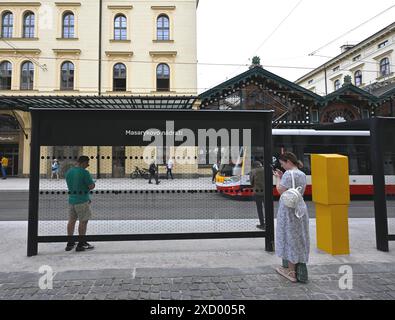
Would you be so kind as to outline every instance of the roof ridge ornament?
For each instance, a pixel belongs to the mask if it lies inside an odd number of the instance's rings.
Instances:
[[[261,64],[261,58],[258,56],[254,56],[252,59],[252,63],[249,68],[250,69],[252,69],[256,67],[263,68]]]

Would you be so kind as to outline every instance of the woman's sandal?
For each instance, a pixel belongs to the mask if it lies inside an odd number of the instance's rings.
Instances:
[[[277,267],[279,268],[276,268],[277,273],[278,273],[282,276],[286,278],[290,281],[294,283],[296,283],[297,282],[296,273],[295,271],[291,271],[288,269],[281,267]]]

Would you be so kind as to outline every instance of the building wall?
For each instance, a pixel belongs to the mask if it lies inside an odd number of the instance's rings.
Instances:
[[[197,95],[196,0],[117,1],[103,0],[102,55],[102,80],[101,93],[105,95]],[[99,78],[99,0],[56,1],[48,0],[6,1],[0,0],[0,17],[6,12],[12,12],[14,20],[13,36],[0,41],[0,62],[9,61],[12,65],[12,90],[0,90],[0,95],[97,95]],[[22,159],[19,168],[19,176],[29,175],[30,157],[30,114],[26,113],[21,116],[21,124],[28,135],[27,140],[22,133],[19,145],[19,154]],[[113,92],[113,66],[121,61],[127,68],[127,92]],[[159,63],[167,63],[170,68],[170,92],[156,92],[156,68]],[[74,90],[60,90],[61,64],[70,60],[74,65]],[[34,66],[34,90],[21,90],[21,66],[24,61],[31,61]],[[161,14],[166,14],[170,20],[170,41],[156,41],[156,19]],[[114,41],[114,19],[117,14],[124,14],[127,18],[127,41]],[[75,17],[75,35],[73,39],[62,39],[62,17],[65,12],[72,12]],[[34,38],[23,38],[23,16],[28,10],[35,14]],[[111,175],[111,164],[107,158],[101,162],[101,174]],[[97,156],[95,149],[86,147],[82,149],[90,156]],[[101,148],[101,155],[112,156],[111,148]],[[48,172],[49,162],[41,166],[41,174]],[[51,153],[45,147],[42,153],[47,157]],[[127,163],[127,174],[131,169],[131,164]],[[95,173],[97,169],[94,164],[91,169]]]
[[[336,80],[340,80],[340,85],[343,85],[345,76],[351,76],[353,85],[355,82],[355,72],[359,70],[362,71],[362,83],[359,87],[364,87],[374,83],[388,81],[390,82],[395,81],[395,28],[393,25],[390,33],[384,32],[373,39],[367,44],[363,43],[347,51],[339,57],[329,61],[326,66],[327,76],[327,88],[328,94],[335,91],[334,85]],[[325,70],[318,68],[299,79],[296,83],[320,95],[325,95]],[[389,58],[390,64],[390,75],[385,77],[380,76],[380,61],[385,57]],[[378,45],[388,41],[386,45],[379,49]]]
[[[45,0],[41,1],[0,2],[0,15],[9,10],[14,14],[14,30],[12,39],[5,39],[8,43],[0,42],[0,61],[9,60],[13,67],[12,92],[3,93],[22,94],[38,93],[47,94],[91,94],[98,93],[99,12],[99,1],[59,2]],[[156,94],[156,68],[159,63],[168,63],[171,71],[170,88],[171,94],[197,94],[197,74],[196,63],[197,59],[196,36],[196,0],[150,1],[132,2],[103,0],[102,69],[102,93],[109,93],[113,91],[112,71],[115,63],[122,62],[127,66],[127,94]],[[65,91],[60,92],[60,66],[65,61],[72,61],[75,66],[75,92]],[[20,91],[20,65],[27,60],[34,62],[35,75],[33,92]],[[156,19],[161,14],[166,14],[170,19],[170,41],[156,41]],[[75,39],[62,39],[62,15],[69,11],[75,14]],[[127,18],[127,41],[114,41],[114,19],[117,14],[124,14]],[[22,38],[23,15],[27,11],[32,11],[35,15],[35,37],[31,39]]]

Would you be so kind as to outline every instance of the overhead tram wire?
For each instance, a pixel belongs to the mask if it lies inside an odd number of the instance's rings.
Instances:
[[[46,67],[38,62],[36,58],[32,57],[29,57],[25,55],[19,54],[18,55],[18,56],[31,60],[44,71],[47,71]],[[0,39],[10,47],[15,50],[18,50],[19,48],[15,46],[8,41],[7,42],[6,38],[1,37]]]
[[[296,6],[292,8],[292,9],[288,14],[277,26],[269,35],[269,36],[265,38],[265,39],[260,45],[256,51],[252,54],[255,55],[263,46],[275,33],[282,25],[293,13],[299,6],[304,0],[300,0],[296,5]],[[232,77],[239,72],[240,68],[238,68],[235,72],[230,75],[229,77]]]
[[[366,24],[387,12],[395,7],[395,4],[377,14],[371,18],[367,20],[355,27],[348,31],[337,37],[333,40],[322,46],[311,53],[310,52],[309,56],[313,56],[318,52],[340,39],[359,28],[364,25]]]
[[[264,40],[255,51],[253,54],[254,56],[264,45],[276,32],[282,25],[294,12],[301,4],[304,0],[300,0],[293,8],[288,14],[277,26],[269,35],[269,36],[264,39]]]

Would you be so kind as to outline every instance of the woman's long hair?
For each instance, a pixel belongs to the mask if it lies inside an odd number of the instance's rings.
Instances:
[[[298,169],[302,169],[303,167],[303,163],[299,160],[297,158],[295,154],[291,152],[284,152],[284,153],[280,155],[278,159],[285,162],[289,161],[295,165]]]

